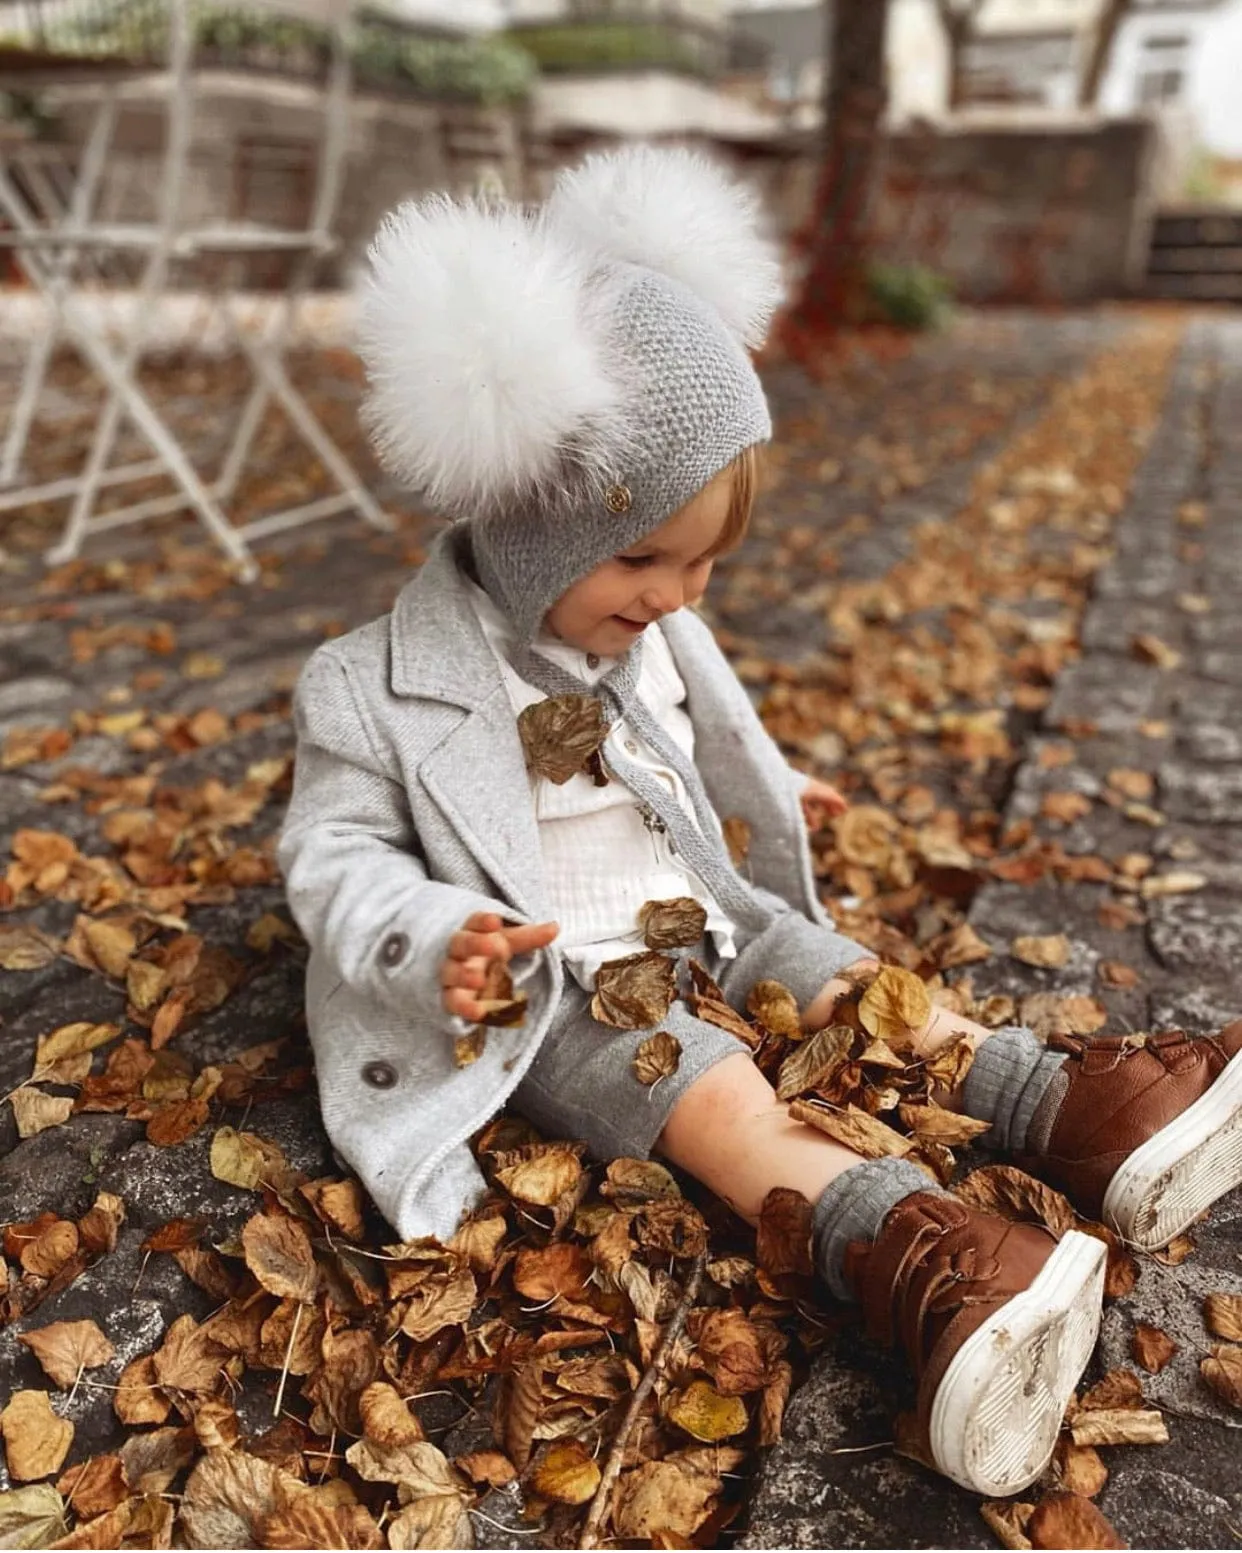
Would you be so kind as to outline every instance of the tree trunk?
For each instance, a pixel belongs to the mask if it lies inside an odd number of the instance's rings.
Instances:
[[[1116,37],[1122,23],[1132,8],[1132,0],[1107,0],[1097,24],[1086,66],[1080,81],[1078,102],[1080,107],[1090,107],[1095,105]]]
[[[841,324],[860,316],[864,293],[869,211],[882,143],[882,118],[886,100],[885,75],[885,38],[889,0],[828,0],[828,66],[825,82],[822,156],[813,213],[803,234],[810,258],[790,320],[795,332],[805,340],[825,337]]]

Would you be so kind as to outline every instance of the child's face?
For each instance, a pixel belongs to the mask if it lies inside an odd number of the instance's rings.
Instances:
[[[579,650],[609,657],[625,653],[647,625],[702,598],[729,514],[734,475],[727,467],[703,488],[689,503],[640,541],[599,566],[568,589],[550,609],[543,624],[551,633]]]

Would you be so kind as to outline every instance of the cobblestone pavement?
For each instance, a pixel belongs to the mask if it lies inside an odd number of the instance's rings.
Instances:
[[[1242,577],[1242,543],[1233,514],[1242,495],[1242,330],[1209,320],[1195,325],[1085,628],[1086,656],[1063,676],[1009,804],[1012,818],[1036,811],[1048,773],[1037,757],[1060,723],[1097,722],[1099,735],[1074,741],[1075,764],[1056,771],[1056,785],[1099,789],[1105,771],[1148,755],[1171,826],[1159,835],[1171,864],[1212,873],[1206,892],[1154,902],[1149,935],[1100,929],[1090,886],[982,892],[972,920],[984,937],[1066,929],[1076,950],[1058,990],[1085,990],[1101,956],[1151,967],[1129,1014],[1136,1027],[1178,1019],[1203,1029],[1229,1010],[1230,966],[1242,934],[1242,789],[1236,778],[1235,707],[1242,707],[1242,641],[1225,606],[1202,614],[1177,601],[1200,594],[1223,606]],[[39,587],[35,550],[52,535],[50,512],[0,522],[0,737],[14,728],[135,706],[134,673],[146,674],[140,699],[150,718],[185,716],[208,706],[234,720],[226,738],[168,758],[160,780],[170,785],[239,780],[251,762],[290,750],[286,695],[301,663],[320,639],[384,611],[434,529],[412,513],[392,539],[346,522],[271,546],[255,590],[228,586],[188,525],[165,531],[161,564],[150,565],[151,541],[130,531],[113,535],[50,590]],[[901,556],[922,516],[956,510],[980,465],[1124,324],[1123,313],[1052,318],[992,314],[886,363],[861,360],[824,391],[787,368],[769,374],[780,427],[779,474],[742,564],[723,566],[712,608],[732,653],[793,661],[819,643],[828,592],[839,578],[882,576]],[[175,1314],[204,1315],[211,1302],[165,1256],[143,1262],[141,1239],[172,1215],[206,1214],[221,1238],[239,1230],[254,1201],[214,1180],[206,1164],[211,1128],[172,1150],[152,1149],[138,1124],[94,1113],[16,1144],[7,1107],[0,1119],[0,1220],[83,1210],[100,1187],[123,1196],[131,1214],[116,1251],[39,1309],[38,1324],[110,1310],[118,1364],[148,1349]],[[991,1546],[973,1501],[881,1449],[834,1457],[828,1451],[885,1441],[902,1389],[897,1367],[851,1342],[803,1390],[759,1488],[750,1535],[753,1546]],[[1116,1466],[1103,1506],[1137,1545],[1234,1546],[1242,1496],[1229,1453],[1238,1443],[1198,1384],[1191,1344],[1159,1384],[1177,1412],[1173,1444]],[[97,979],[62,960],[6,979],[0,1002],[0,1094],[24,1080],[35,1036],[76,1018],[105,1018]],[[225,1004],[176,1041],[202,1063],[299,1028],[300,965],[290,957],[268,960]],[[63,767],[86,764],[108,773],[137,768],[124,739],[94,731],[61,759],[0,773],[0,853],[19,827],[56,825],[93,851],[99,821],[76,807],[50,810],[38,795]],[[1179,1303],[1211,1287],[1236,1289],[1239,1209],[1217,1215],[1190,1270],[1147,1269],[1135,1298],[1114,1308],[1105,1353],[1123,1354],[1131,1319],[1150,1308],[1176,1336]],[[251,1122],[313,1176],[331,1167],[312,1102],[306,1094],[268,1102]],[[194,913],[194,930],[241,953],[248,924],[282,899],[271,885]],[[1152,831],[1097,805],[1090,819],[1057,834],[1067,850],[1152,850]],[[99,1397],[83,1386],[70,1408],[84,1451],[114,1448],[118,1427]],[[39,1383],[34,1358],[0,1330],[0,1390]],[[1134,632],[1144,630],[1185,655],[1176,671],[1134,664],[1127,651]],[[245,1427],[265,1427],[271,1397],[243,1394],[238,1405]],[[74,911],[52,901],[27,919],[63,935]],[[436,1438],[456,1421],[455,1404],[430,1401],[425,1420]],[[280,818],[272,804],[239,839],[261,843]],[[154,660],[142,634],[166,626],[176,647]],[[220,660],[204,680],[179,672],[198,655]],[[1203,502],[1202,524],[1177,524],[1179,503]],[[333,389],[343,421],[352,415],[352,389]],[[1017,977],[987,968],[998,990],[1017,989]],[[92,654],[89,638],[112,627],[126,627]],[[1049,985],[1052,973],[1029,972],[1021,988]],[[1163,737],[1134,731],[1165,720]]]
[[[1137,1030],[1177,1026],[1203,1034],[1242,1013],[1242,779],[1242,629],[1231,606],[1242,582],[1242,321],[1222,317],[1198,321],[1188,332],[1155,434],[1114,537],[1116,557],[1099,576],[1082,629],[1083,657],[1065,671],[1017,775],[1007,814],[1080,854],[1149,857],[1153,875],[1191,870],[1207,878],[1206,888],[1151,899],[1131,927],[1106,927],[1096,912],[1104,890],[1086,884],[986,885],[973,902],[970,921],[984,940],[1003,944],[1018,934],[1068,934],[1073,951],[1066,969],[1037,971],[1001,957],[974,969],[976,986],[989,993],[1092,992],[1101,960],[1120,961],[1140,971],[1136,988],[1110,1001],[1115,1023]],[[869,1351],[851,1335],[827,1351],[789,1409],[784,1439],[765,1463],[744,1545],[754,1547],[993,1547],[973,1497],[890,1452],[891,1419],[911,1399],[903,1375],[887,1356]],[[1111,1479],[1097,1502],[1129,1544],[1138,1547],[1235,1547],[1242,1543],[1242,1473],[1238,1464],[1242,1416],[1216,1399],[1197,1374],[1206,1338],[1199,1310],[1208,1291],[1242,1292],[1242,1194],[1234,1193],[1196,1230],[1197,1255],[1175,1270],[1146,1257],[1136,1290],[1107,1309],[1096,1369],[1128,1364],[1135,1322],[1159,1326],[1182,1346],[1166,1370],[1143,1378],[1145,1395],[1169,1415],[1169,1445],[1106,1451]],[[1169,822],[1159,828],[1100,802],[1071,825],[1044,817],[1040,800],[1051,790],[1100,796],[1110,770],[1143,769],[1156,778],[1153,803]],[[1149,633],[1181,657],[1165,666],[1137,661],[1130,647],[1137,633]],[[1048,760],[1065,748],[1073,755],[1068,765]]]

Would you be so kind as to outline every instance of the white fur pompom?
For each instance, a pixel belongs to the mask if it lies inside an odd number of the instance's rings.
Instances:
[[[579,461],[590,461],[592,447],[619,411],[622,392],[606,370],[605,332],[587,284],[591,265],[544,221],[502,203],[462,202],[438,195],[402,205],[385,220],[372,244],[360,301],[359,352],[368,371],[369,396],[363,413],[379,455],[390,470],[452,516],[484,511],[554,478],[568,447]]]
[[[588,249],[652,268],[678,280],[714,306],[730,330],[747,346],[761,345],[783,289],[778,249],[761,232],[759,200],[747,186],[734,180],[704,156],[690,150],[634,145],[615,152],[594,153],[577,167],[560,173],[547,206],[549,217]]]

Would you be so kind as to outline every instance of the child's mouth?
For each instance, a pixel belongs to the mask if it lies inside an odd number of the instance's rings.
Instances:
[[[614,615],[613,619],[630,631],[635,632],[639,632],[645,629],[650,622],[642,621],[634,621],[620,615]]]

